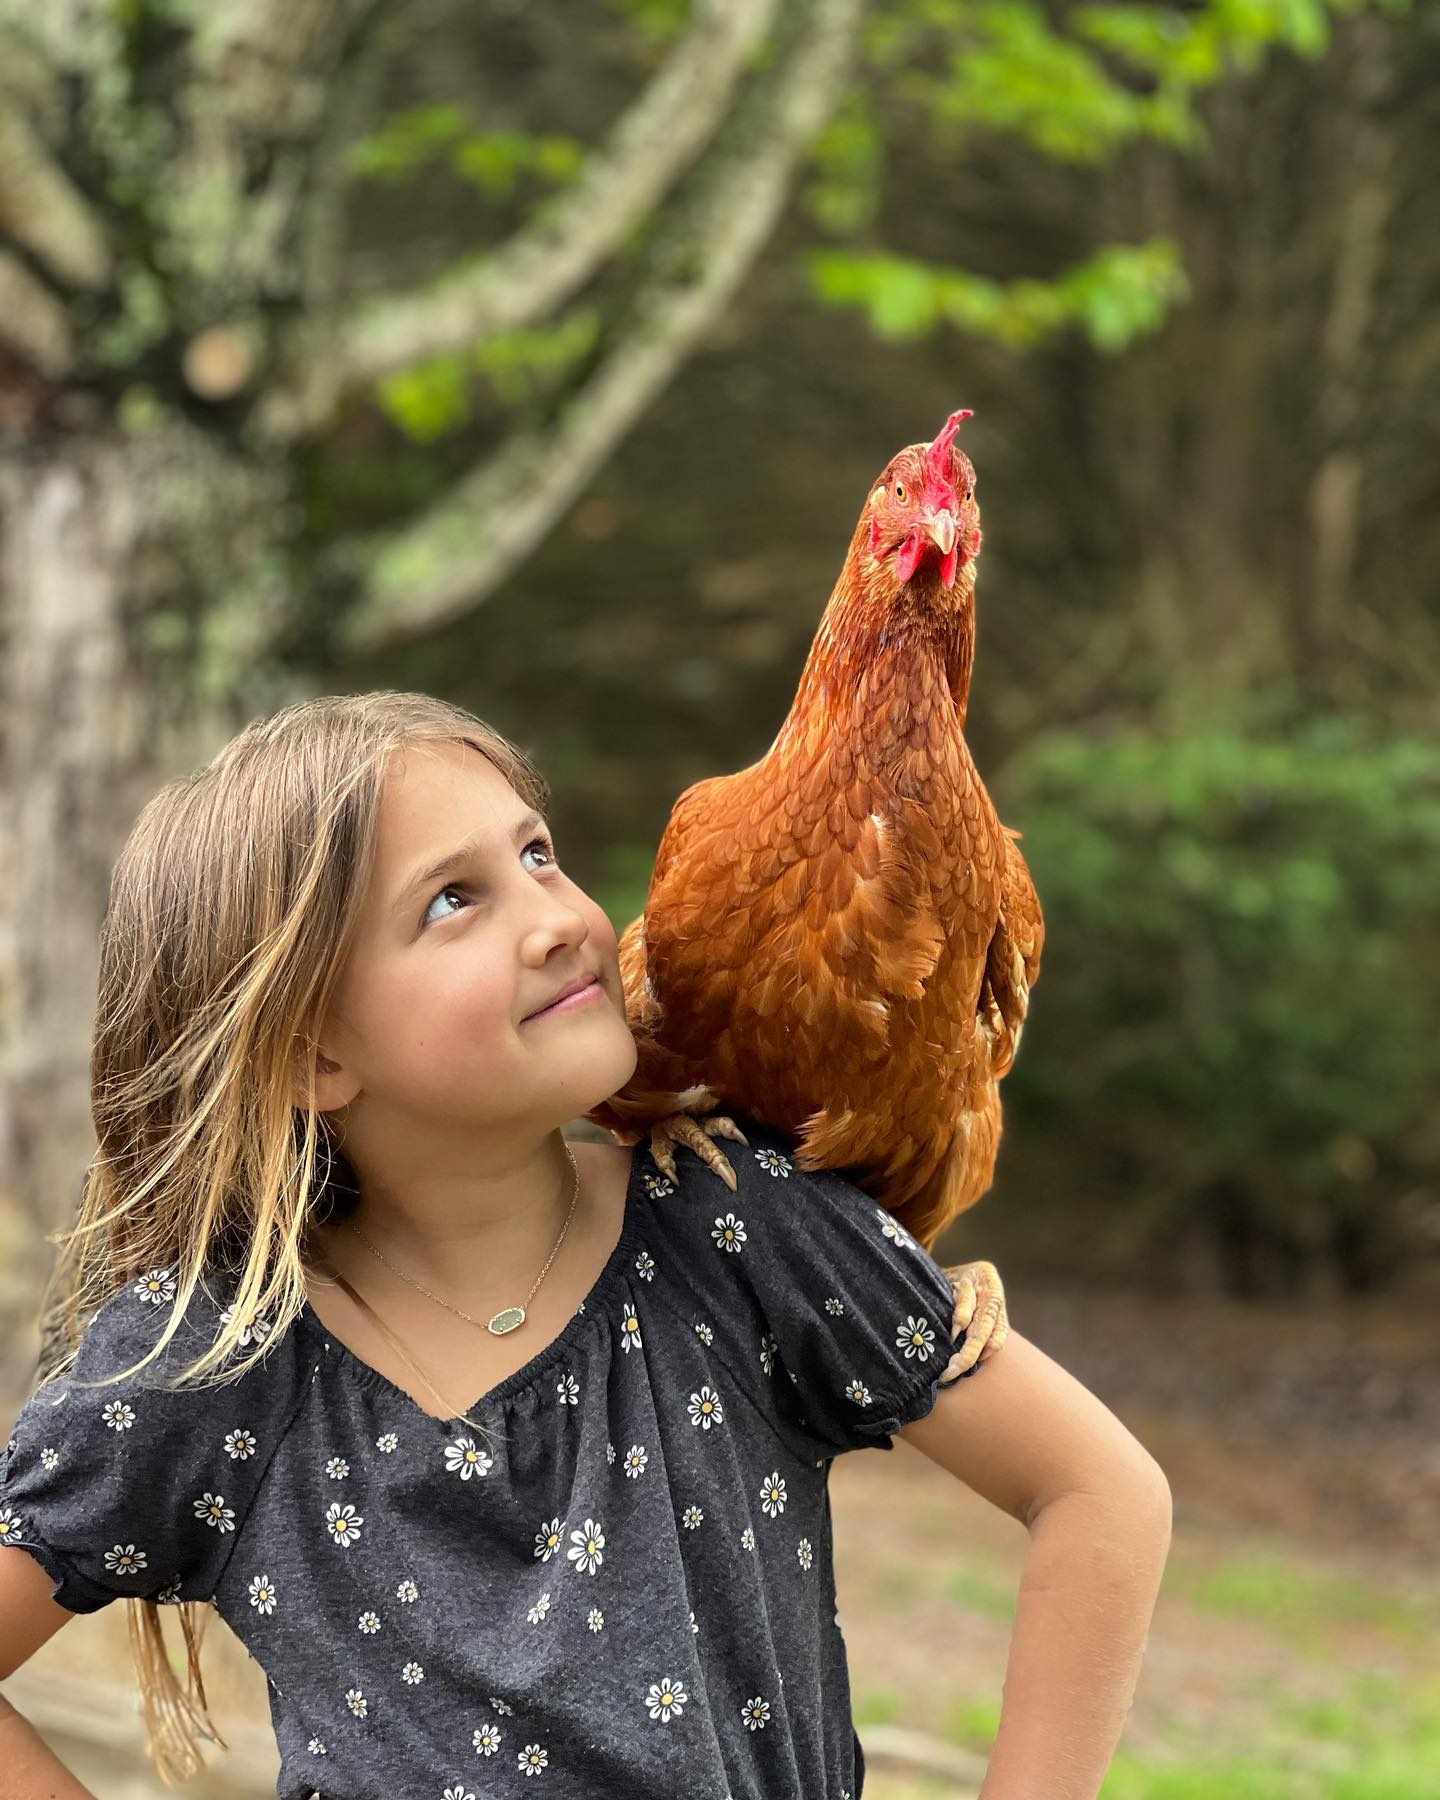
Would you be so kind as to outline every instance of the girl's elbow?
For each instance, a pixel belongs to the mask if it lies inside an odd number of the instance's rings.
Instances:
[[[1032,1529],[1043,1513],[1057,1504],[1079,1502],[1093,1511],[1098,1509],[1122,1527],[1129,1541],[1152,1540],[1168,1548],[1173,1528],[1173,1500],[1170,1484],[1161,1465],[1137,1443],[1134,1454],[1088,1468],[1084,1477],[1064,1486],[1052,1486],[1031,1495],[1021,1517],[1027,1528]]]

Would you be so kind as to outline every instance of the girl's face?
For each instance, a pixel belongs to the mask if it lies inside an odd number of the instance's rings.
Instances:
[[[425,744],[409,747],[392,765],[382,796],[375,869],[355,942],[321,1038],[324,1110],[343,1105],[345,1141],[362,1165],[366,1142],[393,1168],[397,1151],[473,1148],[477,1140],[534,1138],[583,1113],[624,1086],[636,1067],[637,1051],[625,1017],[616,935],[607,915],[561,870],[548,829],[485,756],[463,744]],[[565,984],[596,977],[594,992],[557,1010],[541,1013]]]

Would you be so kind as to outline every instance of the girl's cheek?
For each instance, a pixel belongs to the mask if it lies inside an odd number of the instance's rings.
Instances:
[[[587,897],[585,903],[593,938],[597,949],[607,956],[618,955],[618,937],[613,924],[608,915],[600,905]]]

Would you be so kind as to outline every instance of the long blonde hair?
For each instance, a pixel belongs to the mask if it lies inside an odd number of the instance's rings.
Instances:
[[[233,1294],[229,1317],[213,1343],[175,1381],[215,1386],[240,1377],[265,1351],[258,1336],[244,1355],[247,1320],[262,1312],[282,1334],[305,1305],[304,1243],[307,1226],[354,1194],[354,1175],[313,1104],[319,1028],[354,936],[373,868],[379,804],[395,753],[420,743],[465,743],[488,757],[528,804],[544,812],[549,791],[525,754],[463,708],[416,693],[381,691],[298,702],[246,727],[202,769],[166,783],[141,812],[116,861],[100,941],[98,996],[90,1066],[96,1153],[86,1174],[78,1222],[53,1240],[62,1248],[44,1300],[58,1346],[42,1374],[47,1381],[72,1365],[85,1324],[110,1295],[152,1269],[171,1269],[177,1286],[173,1310],[153,1350],[115,1381],[144,1367],[171,1341],[197,1288],[219,1275]],[[177,1605],[187,1653],[184,1688],[169,1661],[155,1600],[129,1599],[129,1624],[150,1756],[167,1785],[188,1778],[201,1767],[200,1739],[224,1744],[209,1717],[198,1657],[208,1604]]]

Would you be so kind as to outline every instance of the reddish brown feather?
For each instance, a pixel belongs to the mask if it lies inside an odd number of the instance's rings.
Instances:
[[[621,936],[621,970],[640,1059],[631,1083],[590,1115],[631,1143],[690,1096],[689,1111],[740,1111],[795,1138],[802,1167],[842,1169],[900,1218],[926,1247],[990,1186],[1001,1132],[998,1083],[1013,1063],[1043,947],[1043,915],[1014,834],[1001,825],[962,735],[974,648],[974,558],[980,539],[972,466],[951,443],[962,415],[953,415],[935,441],[899,452],[871,492],[807,660],[792,707],[769,753],[745,770],[700,782],[679,796],[657,854],[645,911]],[[954,507],[966,556],[948,590],[931,555],[906,584],[895,579],[893,554],[915,525],[890,499],[897,479],[923,504]]]

